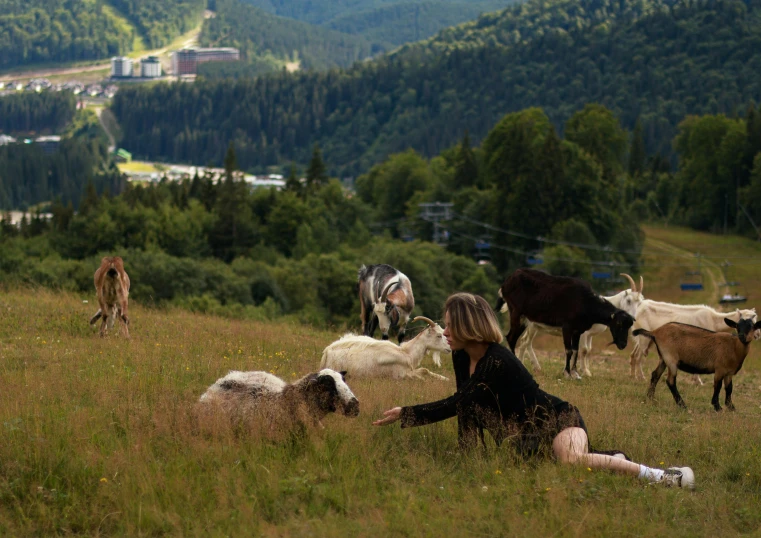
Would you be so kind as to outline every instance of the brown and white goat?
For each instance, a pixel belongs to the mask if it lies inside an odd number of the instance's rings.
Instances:
[[[311,373],[290,384],[272,374],[261,371],[242,372],[232,371],[209,387],[199,401],[205,404],[217,404],[232,416],[239,418],[248,418],[257,413],[264,417],[271,426],[308,425],[322,427],[321,420],[328,414],[340,410],[343,415],[355,418],[359,413],[359,402],[344,380],[344,372],[337,372],[330,369],[324,369],[316,373]]]
[[[129,338],[128,300],[130,285],[130,280],[125,270],[122,257],[103,257],[100,266],[94,274],[94,282],[100,308],[90,320],[91,327],[102,317],[102,321],[100,329],[100,336],[105,336],[106,329],[112,329],[116,317],[121,318],[124,324],[124,331],[127,338]]]
[[[637,329],[632,332],[635,337],[641,335],[651,339],[655,345],[660,359],[658,366],[652,373],[648,396],[653,399],[656,386],[664,371],[668,368],[667,384],[678,406],[687,408],[676,386],[677,370],[698,374],[714,373],[714,390],[711,402],[717,412],[722,410],[719,401],[720,390],[723,381],[725,392],[725,404],[729,410],[735,410],[731,398],[733,388],[732,379],[742,367],[756,330],[761,328],[761,321],[754,323],[752,319],[742,319],[736,322],[729,318],[724,318],[726,325],[737,330],[737,336],[723,332],[717,332],[677,322],[668,323],[652,331]]]
[[[415,303],[409,278],[401,272],[386,263],[377,265],[363,266],[358,270],[358,281],[357,288],[359,295],[361,310],[362,331],[363,335],[372,337],[376,329],[380,326],[383,340],[387,340],[390,327],[398,329],[397,337],[400,344],[404,341],[406,330],[406,325]]]
[[[433,361],[437,366],[441,366],[440,357],[441,352],[447,353],[451,351],[440,326],[428,318],[418,316],[411,321],[424,320],[430,325],[413,338],[398,345],[388,341],[381,341],[365,336],[348,334],[326,347],[322,355],[321,368],[330,368],[344,370],[352,377],[381,377],[398,379],[405,378],[422,379],[428,377],[447,381],[447,378],[419,366],[428,351],[433,354]]]

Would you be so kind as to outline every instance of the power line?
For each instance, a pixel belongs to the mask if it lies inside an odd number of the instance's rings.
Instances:
[[[540,242],[574,247],[586,250],[592,250],[600,252],[613,253],[643,255],[641,250],[626,250],[616,249],[609,246],[603,246],[549,239],[541,236],[535,236],[502,228],[470,218],[455,212],[452,212],[454,219],[470,223],[490,230],[525,239],[534,240]],[[759,256],[724,256],[710,257],[701,255],[702,259],[711,260],[743,259],[754,260],[761,260]],[[681,258],[685,255],[664,253],[658,255],[662,257]],[[643,244],[639,248],[643,248],[647,245]]]
[[[624,263],[622,262],[591,260],[581,260],[577,259],[547,256],[542,256],[542,260],[555,261],[563,261],[595,266],[621,267],[628,268],[635,264]],[[648,264],[650,263],[637,263],[637,267],[677,267],[694,268],[694,264],[664,263]],[[497,244],[490,242],[491,247],[513,253],[527,256],[536,254],[534,252],[530,252],[515,248]],[[482,239],[457,231],[449,230],[451,234],[469,239],[475,242]],[[755,263],[747,263],[733,264],[733,266],[753,266],[761,264],[761,258]],[[705,259],[702,255],[700,259]]]

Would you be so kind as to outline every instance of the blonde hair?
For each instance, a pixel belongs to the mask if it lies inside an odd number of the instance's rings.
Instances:
[[[455,339],[463,342],[472,341],[488,343],[500,343],[503,337],[499,323],[491,307],[483,297],[468,293],[455,293],[448,298],[445,304],[445,314],[449,313],[449,322],[448,326],[451,334]]]

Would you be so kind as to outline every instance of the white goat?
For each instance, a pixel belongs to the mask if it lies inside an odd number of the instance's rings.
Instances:
[[[232,371],[212,384],[200,398],[200,402],[207,404],[218,404],[235,417],[248,417],[257,412],[261,414],[272,424],[283,422],[294,422],[322,427],[321,420],[329,413],[339,410],[346,416],[355,417],[359,412],[359,402],[343,379],[345,372],[338,372],[325,368],[319,372],[309,374],[291,384],[267,372],[257,371],[250,372]]]
[[[418,378],[432,377],[436,379],[447,380],[447,378],[419,367],[426,353],[431,350],[433,357],[433,362],[441,367],[440,352],[447,353],[451,351],[443,334],[443,329],[430,319],[419,316],[411,321],[424,320],[430,325],[413,338],[397,346],[389,341],[377,340],[370,337],[348,334],[326,347],[322,355],[321,368],[345,369],[350,376],[363,377]]]
[[[731,328],[725,323],[724,319],[728,318],[735,322],[743,318],[751,319],[754,323],[757,319],[755,308],[738,310],[728,313],[722,313],[707,305],[682,305],[648,300],[644,300],[639,306],[632,330],[642,329],[651,332],[670,322],[676,322],[690,325],[716,332],[732,332]],[[642,364],[648,353],[651,341],[648,337],[641,335],[633,337],[634,347],[630,357],[631,377],[645,379]],[[754,338],[761,336],[761,332],[757,330],[754,333]],[[702,386],[702,382],[696,373],[697,380]]]
[[[562,337],[562,329],[526,320],[526,328],[516,344],[516,354],[523,362],[528,357],[531,361],[535,371],[541,371],[541,367],[533,348],[533,340],[540,334],[544,333]],[[618,308],[625,311],[636,318],[637,309],[644,299],[642,292],[644,283],[641,275],[639,290],[629,274],[621,274],[630,281],[630,289],[622,291],[615,295],[607,297],[602,297]],[[583,375],[592,376],[589,367],[589,354],[592,348],[592,337],[603,332],[609,328],[601,324],[594,324],[590,330],[582,333],[579,344],[579,357]],[[506,303],[501,307],[501,312],[508,312]]]

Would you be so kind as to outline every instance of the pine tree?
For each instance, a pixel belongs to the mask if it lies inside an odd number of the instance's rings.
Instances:
[[[80,214],[85,215],[91,210],[97,207],[99,203],[99,197],[92,179],[88,179],[85,189],[85,193],[79,204],[79,210]]]
[[[633,178],[640,176],[644,171],[646,159],[646,152],[644,142],[642,125],[639,118],[637,118],[632,135],[629,153],[629,175]]]
[[[459,190],[464,188],[478,185],[478,167],[474,152],[471,148],[468,129],[465,132],[457,153],[454,176],[454,189]]]
[[[301,197],[302,195],[302,186],[299,180],[298,176],[298,172],[294,163],[292,162],[289,170],[289,174],[286,181],[285,186],[285,190],[296,194]]]
[[[233,182],[233,175],[237,168],[237,160],[235,152],[233,143],[230,141],[224,160],[224,164],[226,182],[227,181]]]
[[[323,161],[320,148],[318,144],[314,144],[313,151],[309,166],[306,173],[307,185],[308,190],[312,192],[317,190],[328,182],[328,177],[326,167]]]
[[[215,211],[217,218],[215,225],[210,234],[209,241],[215,255],[227,262],[244,253],[256,243],[256,225],[248,199],[248,188],[245,181],[236,181],[234,173],[237,167],[234,148],[230,143],[224,160],[225,172],[225,179],[218,188],[217,193]]]

